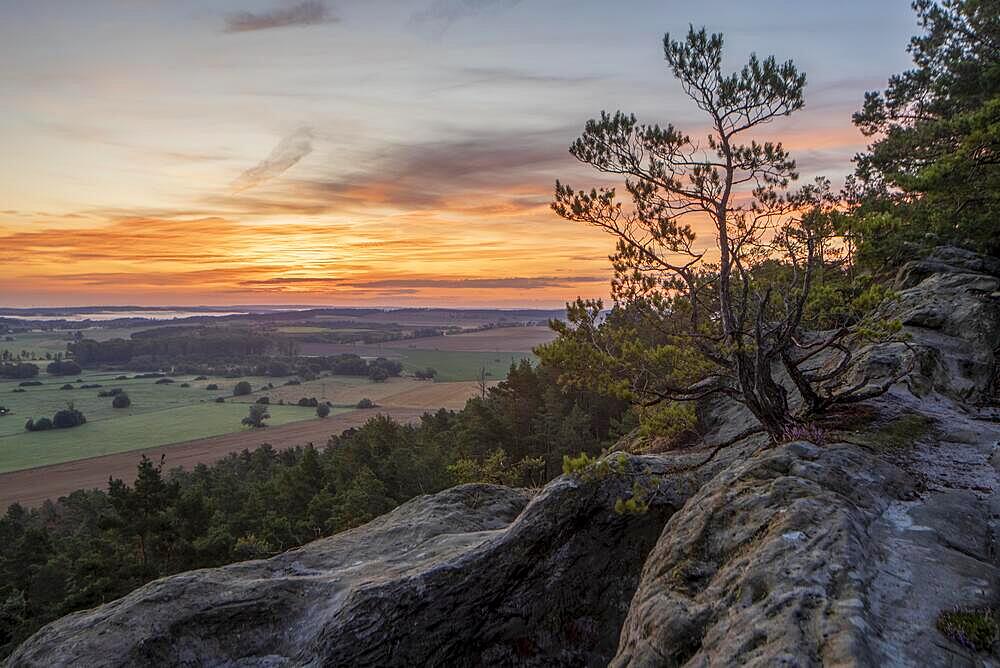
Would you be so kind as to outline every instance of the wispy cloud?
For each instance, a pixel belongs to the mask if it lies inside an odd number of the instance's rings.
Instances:
[[[251,288],[262,288],[282,290],[286,287],[298,290],[303,288],[318,289],[326,287],[341,287],[367,291],[438,289],[470,289],[474,290],[493,289],[532,289],[554,287],[565,287],[585,283],[595,283],[602,284],[608,281],[608,276],[543,276],[521,277],[473,277],[443,278],[431,277],[409,278],[392,278],[360,281],[334,277],[326,277],[279,276],[263,279],[252,279],[240,281],[239,285]]]
[[[429,27],[439,36],[455,21],[488,12],[494,12],[510,8],[519,4],[522,0],[434,0],[424,9],[411,14],[410,23],[419,26],[423,25]]]
[[[238,285],[245,286],[266,286],[303,285],[315,286],[330,285],[339,285],[344,282],[342,278],[328,277],[271,277],[273,278],[247,280],[241,281]]]
[[[361,169],[333,179],[291,180],[274,194],[273,206],[324,206],[334,209],[357,207],[388,206],[410,211],[446,209],[481,215],[504,212],[523,212],[547,207],[552,173],[562,165],[575,166],[566,156],[566,130],[557,130],[517,133],[480,133],[445,141],[395,145],[382,150]],[[258,208],[264,202],[253,202]]]
[[[332,22],[337,20],[324,2],[317,0],[306,0],[286,8],[276,8],[269,11],[258,13],[244,11],[231,14],[226,17],[224,31],[228,33],[236,33],[254,31],[293,26],[307,26]]]
[[[313,134],[311,128],[300,128],[280,141],[268,157],[252,168],[242,173],[232,184],[232,193],[238,193],[257,186],[284,173],[312,151],[312,142]]]
[[[607,276],[539,276],[535,277],[475,278],[450,278],[383,279],[350,283],[352,287],[369,289],[374,288],[382,289],[409,288],[482,289],[533,289],[549,287],[564,287],[581,283],[604,283],[609,280]]]

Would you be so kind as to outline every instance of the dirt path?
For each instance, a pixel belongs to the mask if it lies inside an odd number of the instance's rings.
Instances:
[[[0,512],[4,512],[10,504],[17,502],[29,507],[39,505],[46,499],[54,499],[78,489],[105,488],[110,475],[133,482],[137,464],[143,454],[157,461],[164,454],[166,468],[182,467],[189,468],[200,463],[212,463],[231,453],[254,448],[265,443],[281,449],[312,443],[318,446],[324,445],[329,437],[352,427],[358,427],[377,414],[387,414],[402,422],[416,422],[425,409],[389,407],[375,410],[357,410],[332,416],[323,420],[317,419],[293,423],[256,432],[241,432],[214,437],[109,455],[0,474]]]

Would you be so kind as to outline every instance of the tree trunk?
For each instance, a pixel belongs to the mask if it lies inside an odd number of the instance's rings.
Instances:
[[[741,392],[747,407],[757,419],[773,440],[780,440],[791,422],[786,389],[774,381],[770,365],[765,361],[756,365],[746,353],[738,353],[736,357],[736,363]]]

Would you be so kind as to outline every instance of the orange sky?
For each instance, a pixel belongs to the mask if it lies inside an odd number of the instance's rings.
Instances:
[[[698,115],[665,74],[660,47],[663,30],[686,29],[688,20],[732,33],[728,48],[734,60],[774,43],[779,58],[792,57],[810,75],[806,110],[768,129],[795,152],[805,179],[822,172],[836,179],[851,170],[850,157],[865,145],[849,121],[865,90],[878,87],[906,62],[903,50],[912,20],[905,2],[875,10],[853,0],[836,9],[768,7],[719,13],[716,0],[686,9],[682,18],[661,3],[636,2],[644,11],[621,18],[616,30],[593,39],[604,4],[554,1],[550,7],[518,2],[427,0],[420,12],[392,0],[334,6],[321,22],[277,26],[266,0],[227,1],[209,11],[193,0],[161,5],[97,0],[53,12],[42,3],[20,4],[0,26],[0,51],[13,66],[0,73],[0,89],[9,103],[0,116],[0,306],[247,304],[514,306],[554,307],[576,297],[606,296],[612,240],[591,229],[558,219],[548,206],[556,177],[580,186],[599,183],[565,151],[588,118],[615,107],[698,134]]]

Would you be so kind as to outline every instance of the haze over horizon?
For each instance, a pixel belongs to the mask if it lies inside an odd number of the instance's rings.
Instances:
[[[615,8],[604,2],[509,0],[334,1],[263,0],[135,3],[118,0],[66,3],[6,0],[0,32],[0,51],[13,66],[0,74],[0,135],[5,149],[0,168],[0,306],[308,304],[338,306],[475,306],[558,308],[572,298],[606,295],[612,239],[561,219],[548,209],[554,180],[559,177],[579,187],[601,184],[566,152],[586,121],[604,109],[634,112],[645,122],[673,123],[693,136],[701,133],[698,112],[681,94],[662,60],[662,33],[683,33],[690,22],[725,34],[727,60],[733,68],[751,52],[793,60],[808,76],[805,110],[767,129],[791,148],[804,180],[823,173],[839,184],[866,141],[849,120],[868,90],[878,89],[909,62],[904,47],[916,28],[909,1],[817,3],[770,1],[765,3],[636,1]]]

